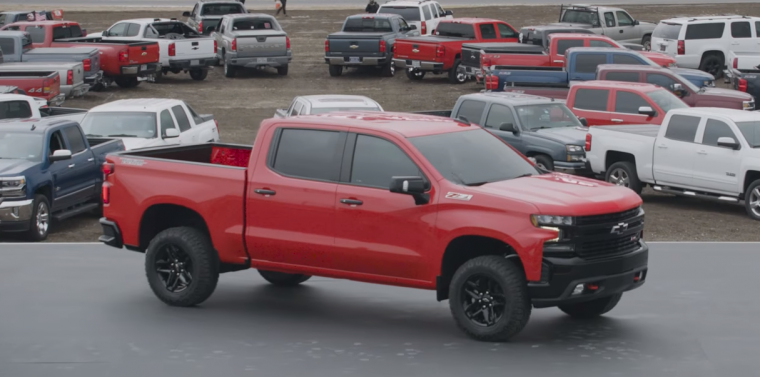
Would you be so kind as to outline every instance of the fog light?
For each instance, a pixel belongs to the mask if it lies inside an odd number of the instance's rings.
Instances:
[[[572,296],[578,295],[583,293],[584,291],[584,284],[579,284],[575,286],[571,295]]]

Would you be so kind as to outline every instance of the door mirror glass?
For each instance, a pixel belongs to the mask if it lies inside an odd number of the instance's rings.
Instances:
[[[443,13],[447,16],[453,16],[453,11],[449,10],[447,10]]]
[[[656,113],[651,107],[647,106],[642,106],[638,108],[638,113],[642,115],[646,115],[650,117],[654,117],[656,114]]]
[[[178,129],[174,128],[169,128],[165,130],[165,135],[164,133],[163,138],[175,138],[180,136],[180,133]]]
[[[719,137],[717,141],[717,145],[721,147],[729,148],[734,150],[738,150],[740,146],[733,137]]]
[[[417,30],[417,26],[415,25],[410,25],[409,28],[409,30]]]
[[[584,117],[580,117],[579,119],[578,117],[579,122],[585,127],[588,127],[588,122],[586,118]]]
[[[62,149],[61,150],[57,150],[53,152],[53,153],[49,158],[50,162],[54,162],[64,160],[70,159],[72,155],[71,151]]]
[[[187,12],[183,12],[182,16],[185,17],[190,17],[191,15],[191,13],[186,11]]]
[[[502,123],[499,128],[500,131],[511,132],[515,134],[519,133],[518,132],[513,123]]]
[[[424,192],[429,189],[429,185],[422,177],[414,176],[395,176],[391,178],[391,182],[389,188],[389,192],[411,195],[413,196],[417,205],[429,203],[429,195]]]

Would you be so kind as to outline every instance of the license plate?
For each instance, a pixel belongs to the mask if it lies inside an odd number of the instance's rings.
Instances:
[[[191,60],[191,64],[192,66],[196,66],[200,64],[199,61],[200,60]]]
[[[660,49],[661,51],[665,51],[666,49],[666,45],[660,45]]]
[[[349,63],[354,64],[359,64],[360,62],[360,58],[358,57],[349,57]]]
[[[147,70],[148,66],[145,64],[140,66],[140,70]]]
[[[257,58],[257,63],[267,63],[268,61],[268,59],[266,58]]]
[[[420,61],[412,61],[412,67],[417,68],[419,68],[421,65]]]

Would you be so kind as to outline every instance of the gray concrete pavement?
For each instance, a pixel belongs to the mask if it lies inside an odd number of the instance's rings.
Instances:
[[[556,309],[536,310],[526,330],[510,344],[475,343],[461,334],[450,319],[447,302],[437,303],[432,292],[317,278],[296,289],[280,289],[267,285],[254,270],[224,274],[213,297],[199,308],[184,309],[167,307],[155,298],[145,282],[141,254],[90,244],[0,244],[0,377],[50,376],[65,377],[144,376],[363,376],[454,376],[487,375],[579,376],[755,376],[760,367],[760,332],[756,266],[760,264],[760,244],[684,244],[652,243],[647,285],[624,296],[621,304],[606,317],[590,322],[571,320]]]

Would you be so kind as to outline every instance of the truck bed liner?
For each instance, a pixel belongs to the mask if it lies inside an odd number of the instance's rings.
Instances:
[[[149,148],[117,154],[120,156],[128,157],[135,156],[195,163],[228,166],[226,167],[247,168],[253,146],[233,144],[209,143],[192,145],[173,147],[163,147]]]

